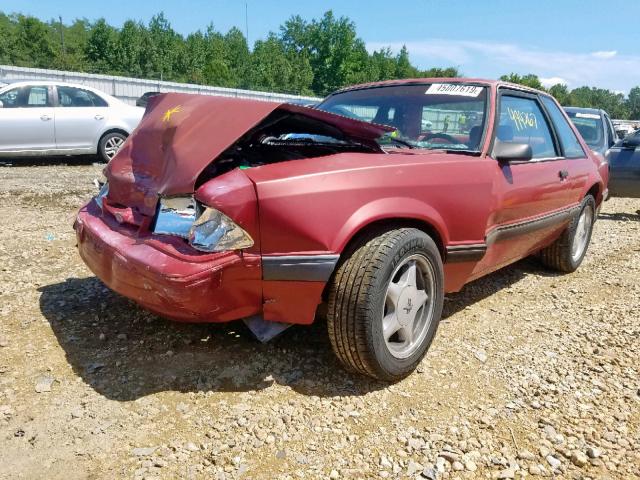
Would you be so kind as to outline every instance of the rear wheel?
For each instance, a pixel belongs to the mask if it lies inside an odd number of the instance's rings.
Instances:
[[[569,273],[575,271],[581,264],[586,254],[590,241],[594,225],[596,208],[593,196],[587,195],[583,200],[578,214],[571,222],[563,233],[555,242],[541,251],[540,256],[541,261],[547,266],[559,271]]]
[[[396,381],[410,374],[422,359],[434,338],[441,315],[444,295],[442,261],[437,247],[432,239],[422,231],[410,227],[386,232],[362,242],[337,270],[329,295],[327,318],[329,335],[334,352],[348,369],[385,381]]]
[[[118,132],[109,132],[103,136],[100,140],[98,147],[98,152],[100,156],[104,162],[109,162],[117,153],[124,143],[127,137],[125,134]]]

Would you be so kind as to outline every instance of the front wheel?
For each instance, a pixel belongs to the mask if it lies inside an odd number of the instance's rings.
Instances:
[[[386,232],[362,242],[338,268],[329,295],[327,318],[329,335],[334,352],[348,369],[385,381],[397,381],[410,374],[425,355],[435,335],[441,315],[444,295],[442,258],[434,241],[422,231],[411,228],[403,228]]]
[[[109,132],[101,138],[98,146],[98,150],[99,154],[103,161],[108,163],[117,153],[124,143],[127,137],[123,133],[117,132]]]
[[[543,264],[551,268],[559,271],[568,273],[573,272],[580,266],[586,254],[590,241],[594,225],[596,208],[593,196],[587,195],[582,201],[579,212],[574,218],[559,238],[552,244],[541,251],[539,255]]]

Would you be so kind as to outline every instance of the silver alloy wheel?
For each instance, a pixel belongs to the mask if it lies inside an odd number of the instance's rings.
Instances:
[[[403,359],[409,357],[419,349],[430,327],[433,320],[436,278],[434,268],[425,256],[417,253],[408,257],[395,269],[388,284],[382,316],[383,335],[388,351],[396,358]]]
[[[580,215],[577,226],[575,231],[571,248],[571,256],[573,261],[576,262],[580,259],[586,250],[590,235],[594,215],[593,210],[590,205],[586,205]]]
[[[125,139],[119,136],[114,135],[108,138],[104,145],[104,151],[106,156],[110,160],[115,156],[123,144]]]

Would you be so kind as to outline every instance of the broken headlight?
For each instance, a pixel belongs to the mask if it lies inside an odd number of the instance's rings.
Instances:
[[[198,250],[209,252],[217,252],[242,249],[248,248],[254,245],[252,238],[239,226],[228,217],[218,210],[206,206],[206,208],[193,224],[189,233],[189,243]]]
[[[175,235],[187,239],[191,228],[196,218],[196,203],[193,197],[165,197],[160,199],[160,203],[158,213],[153,231],[156,234]]]
[[[102,211],[103,207],[103,200],[108,194],[109,190],[109,186],[107,182],[101,184],[96,180],[94,180],[94,184],[95,184],[100,187],[100,189],[98,193],[94,198],[96,203]]]

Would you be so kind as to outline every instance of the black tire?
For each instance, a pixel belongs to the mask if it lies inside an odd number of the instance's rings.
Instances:
[[[575,216],[559,238],[552,244],[539,252],[539,257],[543,264],[548,267],[561,272],[569,273],[573,272],[580,266],[587,252],[591,237],[596,217],[596,207],[594,197],[588,194],[582,201],[578,214]],[[581,217],[584,215],[589,215],[589,210],[591,220],[588,222],[586,234],[586,243],[579,253],[573,251],[574,245],[581,237],[576,235]]]
[[[334,352],[347,369],[385,381],[397,381],[407,376],[414,370],[426,353],[434,337],[441,317],[444,295],[444,285],[442,260],[437,246],[427,234],[415,228],[401,228],[365,238],[350,252],[338,268],[329,291],[327,318],[328,332]],[[406,358],[398,358],[392,352],[383,334],[383,319],[387,306],[387,288],[407,262],[414,258],[428,269],[431,295],[423,307],[417,307],[416,312],[429,308],[428,313],[429,323],[425,320],[419,336]],[[417,282],[427,282],[425,275]]]
[[[128,136],[120,132],[109,132],[104,135],[101,138],[98,145],[98,153],[102,161],[106,163],[110,161],[117,152],[116,149],[114,153],[115,144],[120,144],[116,146],[119,149]]]

